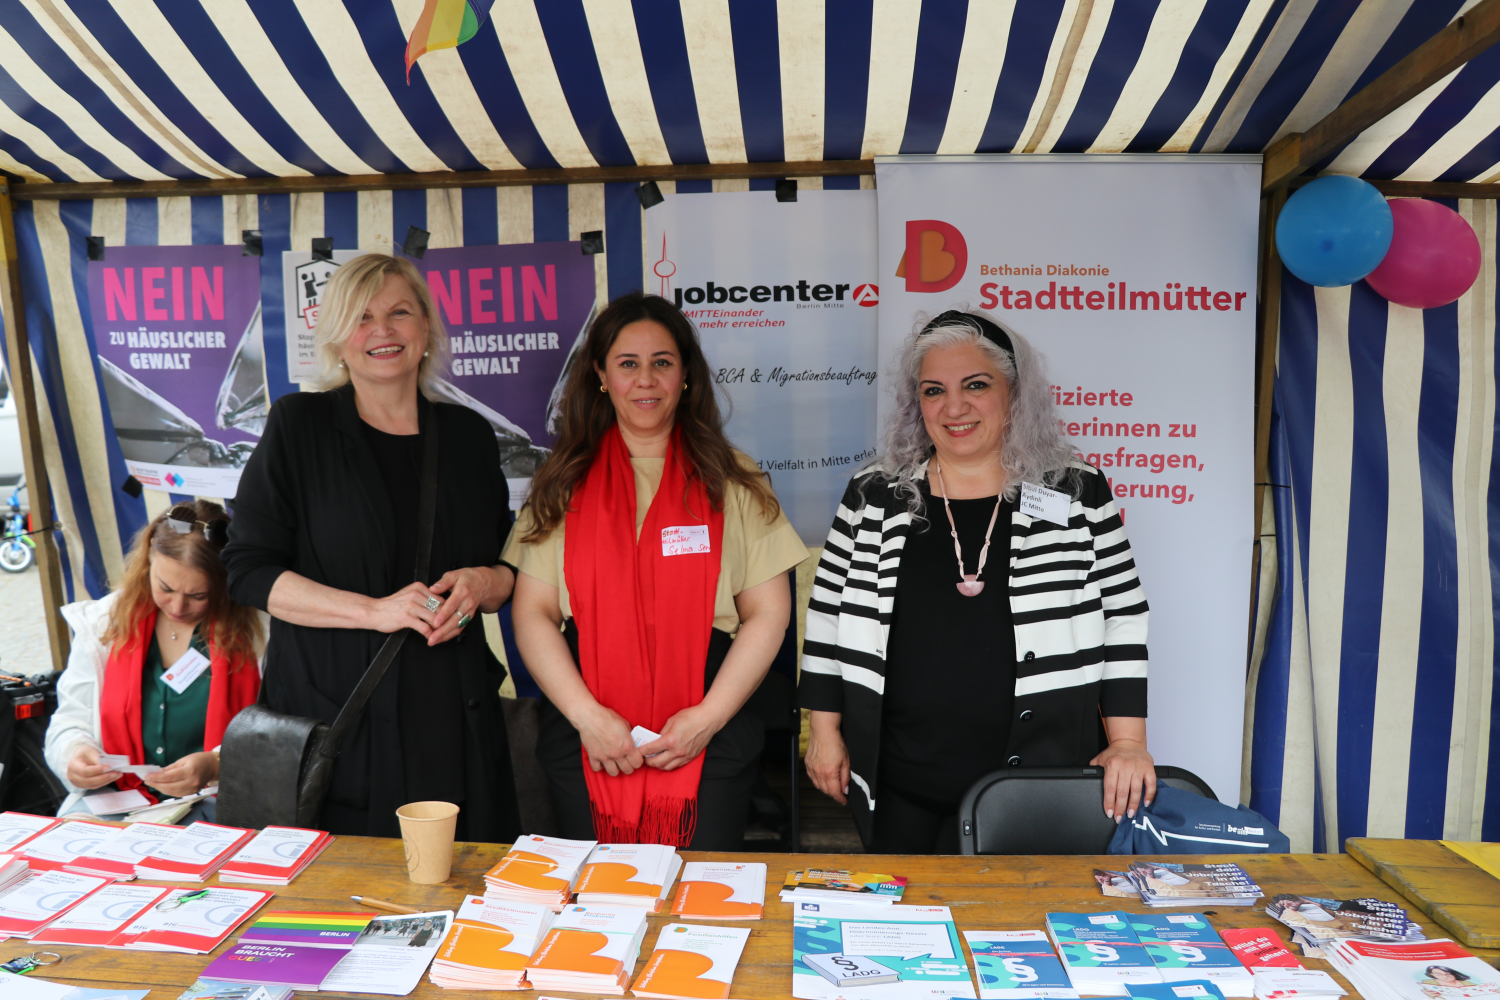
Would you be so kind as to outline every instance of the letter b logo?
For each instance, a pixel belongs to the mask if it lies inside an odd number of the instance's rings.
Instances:
[[[707,302],[712,303],[722,303],[726,301],[728,297],[728,290],[724,287],[716,286],[712,281],[708,281],[706,286],[707,298]]]
[[[955,226],[936,220],[920,220],[906,222],[906,249],[895,276],[905,277],[905,289],[910,292],[938,293],[950,289],[962,279],[967,265],[967,248],[965,239]]]

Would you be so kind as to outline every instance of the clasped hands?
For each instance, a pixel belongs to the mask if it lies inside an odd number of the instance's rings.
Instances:
[[[143,783],[169,797],[177,797],[194,794],[218,779],[219,758],[212,752],[198,752],[186,755],[163,769],[141,779]],[[74,787],[82,789],[98,788],[122,778],[122,772],[108,770],[99,763],[99,749],[85,745],[76,750],[67,767],[67,779]]]
[[[418,582],[413,582],[390,596],[372,600],[368,609],[372,629],[385,633],[392,633],[409,627],[426,638],[428,646],[436,646],[457,636],[468,623],[466,617],[476,616],[496,586],[496,571],[487,567],[468,567],[448,572],[429,587]],[[439,602],[434,610],[428,607],[430,600]]]
[[[724,723],[702,704],[683,709],[671,717],[662,728],[658,739],[636,748],[631,735],[631,724],[616,712],[595,702],[575,723],[593,771],[606,771],[609,775],[630,774],[644,765],[669,772],[689,763],[700,754]]]

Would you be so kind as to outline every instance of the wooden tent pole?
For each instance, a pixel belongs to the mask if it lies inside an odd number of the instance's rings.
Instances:
[[[1305,131],[1286,135],[1267,148],[1262,189],[1268,192],[1283,188],[1290,180],[1320,162],[1363,132],[1500,40],[1500,0],[1483,0],[1452,22]]]
[[[1275,229],[1279,214],[1288,197],[1286,186],[1267,194],[1261,234],[1260,296],[1258,304],[1255,381],[1254,432],[1254,488],[1249,641],[1247,645],[1247,668],[1253,646],[1259,583],[1262,554],[1261,541],[1265,492],[1270,482],[1269,453],[1272,403],[1279,335],[1279,311],[1281,296],[1281,265],[1275,242]]]
[[[61,671],[66,665],[71,637],[59,610],[64,605],[61,562],[53,535],[51,494],[45,461],[33,374],[30,347],[26,331],[10,182],[0,177],[0,313],[3,317],[11,388],[16,398],[24,468],[29,497],[37,560],[41,583],[46,626],[54,671]]]

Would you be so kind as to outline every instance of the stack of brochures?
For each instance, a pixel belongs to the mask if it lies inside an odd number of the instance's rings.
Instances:
[[[728,1000],[732,979],[750,932],[748,928],[698,926],[673,923],[662,927],[653,953],[631,987],[633,996],[680,1000]]]
[[[203,890],[121,884],[66,872],[57,871],[40,874],[0,899],[0,933],[17,933],[4,921],[8,915],[12,920],[46,918],[24,935],[38,943],[83,944],[113,948],[205,954],[220,946],[240,923],[274,895],[270,891],[218,888]],[[178,898],[191,896],[179,905]]]
[[[327,832],[297,828],[267,826],[242,847],[218,870],[220,883],[241,883],[287,885],[331,844],[334,838]]]
[[[907,882],[907,878],[883,874],[845,870],[809,869],[789,871],[780,894],[782,902],[795,903],[801,901],[834,901],[847,904],[892,904],[901,902]]]
[[[75,861],[79,855],[114,837],[120,832],[120,828],[111,825],[82,821],[65,821],[28,840],[16,851],[27,859],[31,871],[51,871],[58,870]]]
[[[79,904],[91,893],[108,883],[107,879],[90,877],[62,871],[46,871],[27,878],[0,898],[0,935],[30,939],[50,922]]]
[[[1256,970],[1254,977],[1256,1000],[1327,1000],[1348,994],[1329,974],[1320,970],[1265,968]]]
[[[116,884],[106,885],[85,897],[76,905],[52,920],[32,937],[34,944],[56,944],[112,946],[122,931],[173,890],[165,887]]]
[[[689,919],[760,920],[763,915],[767,866],[763,863],[734,864],[706,862],[689,862],[684,865],[677,892],[670,911],[672,915]]]
[[[55,817],[46,817],[11,811],[0,813],[0,850],[14,853],[21,846],[41,833],[63,822]]]
[[[1341,900],[1281,894],[1272,898],[1266,908],[1267,914],[1293,929],[1293,942],[1302,946],[1305,957],[1326,958],[1325,951],[1338,941],[1350,938],[1364,938],[1392,942],[1425,940],[1425,935],[1420,926],[1409,919],[1404,909],[1392,903],[1373,898]]]
[[[1130,914],[1116,911],[1104,913],[1049,913],[1046,918],[1048,929],[1074,987],[1083,995],[1121,995],[1126,983],[1161,983],[1163,978],[1151,956],[1130,925]]]
[[[1365,1000],[1459,1000],[1500,996],[1500,972],[1449,939],[1415,942],[1384,942],[1345,939],[1333,943],[1326,952],[1329,962],[1347,978]]]
[[[177,835],[161,844],[146,858],[135,865],[136,877],[150,880],[203,882],[211,876],[247,842],[255,836],[254,831],[201,822],[195,822],[179,831]]]
[[[643,906],[653,913],[660,910],[682,866],[682,860],[673,847],[653,844],[599,844],[589,854],[576,886],[576,901],[581,904]]]
[[[647,911],[639,906],[570,905],[565,907],[526,966],[526,977],[537,991],[556,990],[568,992],[623,994],[628,985],[647,927]]]
[[[0,894],[28,877],[31,873],[28,861],[21,855],[0,853]]]
[[[316,990],[339,962],[345,958],[375,915],[368,913],[304,911],[268,911],[243,933],[235,948],[219,956],[202,972],[205,978],[238,983],[283,985],[293,989]]]
[[[1099,869],[1093,869],[1093,875],[1101,890],[1102,895],[1107,897],[1126,898],[1134,900],[1139,898],[1139,892],[1134,881],[1128,872]]]
[[[1173,983],[1194,980],[1205,980],[1216,984],[1226,997],[1249,998],[1253,996],[1253,975],[1240,961],[1201,913],[1149,913],[1130,915],[1131,926],[1159,971],[1164,982]]]
[[[176,1000],[291,1000],[294,992],[288,987],[277,984],[251,984],[231,983],[199,978]]]
[[[1254,971],[1264,968],[1280,968],[1299,969],[1303,968],[1297,957],[1283,946],[1279,937],[1271,930],[1251,928],[1221,930],[1220,936],[1231,948],[1244,966]]]
[[[584,864],[597,842],[572,840],[534,835],[527,835],[517,839],[505,856],[485,876],[487,899],[550,905],[556,913],[570,901],[574,885]]]
[[[1127,871],[1143,902],[1154,907],[1189,906],[1249,906],[1265,895],[1240,865],[1229,863],[1207,864],[1182,864],[1146,861],[1131,863]]]
[[[936,997],[975,998],[974,988],[949,907],[896,905],[877,907],[804,900],[793,904],[793,941],[792,996],[806,1000],[840,1000],[854,987],[860,995],[892,1000],[929,1000]]]
[[[1139,1000],[1224,1000],[1224,994],[1215,983],[1205,980],[1191,980],[1171,983],[1125,983],[1125,990],[1129,997]]]
[[[79,853],[62,867],[67,871],[119,881],[128,881],[136,878],[135,866],[147,858],[159,847],[179,834],[182,828],[151,823],[134,823],[98,841],[91,847]]]
[[[518,990],[531,988],[525,977],[525,968],[543,936],[553,923],[554,913],[549,906],[468,896],[458,912],[456,922],[439,949],[428,976],[434,984],[444,988],[474,990]]]
[[[1015,931],[964,931],[963,935],[972,953],[980,1000],[1078,1000],[1079,995],[1048,941],[1047,935],[1039,930]]]

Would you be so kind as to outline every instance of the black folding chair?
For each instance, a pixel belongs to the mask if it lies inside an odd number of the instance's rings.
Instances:
[[[1117,826],[1103,811],[1103,767],[1014,767],[989,773],[973,784],[963,798],[958,815],[960,853],[967,855],[1104,855]],[[1183,768],[1156,766],[1157,782],[1217,800],[1210,787],[1201,779]]]

